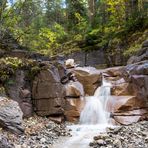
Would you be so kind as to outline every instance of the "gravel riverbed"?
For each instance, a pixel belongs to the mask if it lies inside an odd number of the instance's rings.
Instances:
[[[124,126],[116,127],[115,129],[111,128],[108,128],[106,133],[99,134],[99,135],[94,137],[94,139],[89,145],[94,148],[148,148],[148,121],[141,121],[143,122],[136,123],[128,126]]]
[[[36,116],[28,119],[24,119],[23,124],[25,128],[25,133],[22,135],[15,135],[5,131],[2,129],[0,129],[0,148],[52,148],[58,143],[66,143],[62,140],[68,140],[71,136],[70,131],[65,127],[70,124],[69,123],[57,124],[51,121],[47,118],[45,118]],[[105,133],[101,133],[94,137],[94,140],[88,145],[93,148],[148,148],[148,121],[143,121],[138,123],[137,123],[127,126],[121,126],[114,128],[107,128],[107,132]],[[61,136],[65,136],[62,139]],[[77,148],[82,148],[78,146]]]
[[[15,135],[5,131],[1,129],[0,132],[0,148],[51,148],[54,143],[56,143],[60,136],[70,136],[70,134],[68,130],[66,128],[66,123],[61,124],[57,124],[51,121],[47,118],[45,118],[36,116],[28,119],[24,119],[23,124],[25,129],[25,133],[22,135]]]

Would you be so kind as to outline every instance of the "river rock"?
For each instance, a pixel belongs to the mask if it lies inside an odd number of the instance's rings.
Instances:
[[[148,142],[146,142],[146,141],[148,134],[148,121],[143,121],[141,122],[132,124],[128,126],[124,126],[112,128],[108,129],[106,135],[108,136],[104,140],[106,143],[105,147],[113,148],[117,147],[118,148],[139,148],[139,147],[143,148],[147,148],[148,146]],[[94,148],[100,147],[99,146],[97,138],[96,141],[94,138],[94,141],[90,143],[90,146]],[[102,133],[101,134],[96,137],[101,137]]]
[[[136,97],[145,101],[147,101],[148,97],[148,61],[143,61],[135,64],[127,65],[125,68],[125,69],[128,73],[128,80],[131,87],[131,95],[133,95],[138,96]]]
[[[17,102],[14,101],[6,98],[7,99],[4,99],[0,100],[0,125],[1,127],[9,130],[13,132],[13,133],[22,134],[23,132],[22,122],[22,118],[23,114]]]

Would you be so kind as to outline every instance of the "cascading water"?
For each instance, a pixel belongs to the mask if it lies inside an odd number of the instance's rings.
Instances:
[[[107,103],[110,95],[111,89],[111,84],[108,82],[103,78],[102,82],[102,86],[97,88],[94,94],[94,96],[86,97],[86,104],[82,112],[81,111],[80,119],[80,123],[83,124],[107,124],[108,122],[109,116],[109,112],[107,112]]]
[[[62,145],[60,144],[55,147],[56,148],[62,147],[65,148],[89,148],[89,142],[92,141],[92,138],[97,135],[101,132],[104,132],[106,128],[107,127],[112,126],[108,124],[109,116],[109,112],[107,112],[107,103],[110,96],[111,90],[111,83],[110,83],[103,78],[102,81],[102,85],[95,90],[94,96],[85,97],[86,101],[85,107],[81,113],[80,118],[80,123],[79,125],[75,125],[68,127],[72,130],[71,134],[74,136]]]

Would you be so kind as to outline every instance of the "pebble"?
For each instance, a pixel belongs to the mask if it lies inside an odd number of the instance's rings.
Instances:
[[[65,123],[61,124],[54,123],[54,122],[47,118],[35,116],[28,119],[24,119],[23,124],[25,128],[25,134],[23,135],[15,135],[3,130],[0,130],[0,143],[1,143],[1,139],[5,138],[7,142],[8,143],[4,142],[8,145],[9,142],[9,148],[51,148],[51,145],[55,143],[58,140],[59,136],[69,136],[70,134],[66,127]],[[1,144],[0,146],[0,148],[1,148]],[[3,146],[2,148],[4,148]],[[7,148],[6,146],[5,148]]]
[[[107,129],[107,133],[101,134],[97,136],[95,136],[93,141],[90,144],[91,147],[96,148],[104,147],[109,148],[148,148],[148,121],[140,121],[142,122],[132,124],[132,125],[118,127],[113,129],[114,128],[109,128]],[[102,145],[101,147],[101,143],[103,143]],[[107,136],[104,136],[105,135]]]

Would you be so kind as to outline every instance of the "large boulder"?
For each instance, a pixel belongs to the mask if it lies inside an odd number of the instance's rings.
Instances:
[[[126,111],[119,113],[114,113],[113,116],[114,120],[113,121],[117,124],[129,125],[130,124],[143,120],[148,120],[148,109],[137,109],[130,111]]]
[[[64,87],[60,82],[60,78],[59,73],[57,68],[53,66],[49,67],[44,67],[40,72],[35,78],[33,82],[32,92],[33,102],[34,108],[37,114],[42,116],[57,115],[62,115],[64,112],[64,104],[65,91]]]
[[[110,96],[108,103],[108,110],[113,113],[118,113],[135,110],[138,109],[142,109],[143,107],[143,109],[147,108],[147,106],[146,101],[145,101],[134,96]]]
[[[74,72],[76,76],[76,77],[81,84],[83,85],[85,94],[92,96],[99,85],[101,85],[101,72],[103,71],[99,70],[98,70],[92,67],[83,67],[85,68],[77,67],[79,68],[75,68]]]
[[[137,63],[129,65],[126,66],[125,69],[126,70],[128,75],[125,77],[128,77],[128,81],[131,89],[131,95],[137,96],[136,97],[146,101],[148,102],[148,60],[147,60],[145,61],[144,61]]]
[[[138,97],[139,98],[141,98],[144,102],[144,100],[147,101],[147,106],[148,104],[148,75],[132,75],[131,78],[131,82],[132,94]]]
[[[66,120],[71,121],[73,122],[78,121],[79,115],[80,117],[80,112],[81,112],[84,106],[84,102],[83,98],[84,94],[83,86],[80,82],[76,81],[77,82],[71,82],[67,84],[66,83],[65,89],[66,87],[66,99],[64,111],[64,114],[66,118]]]
[[[22,120],[23,114],[17,102],[6,98],[0,97],[0,125],[1,127],[6,129],[14,133],[21,134],[23,133]]]
[[[111,68],[113,72],[106,70],[106,72],[109,76],[108,78],[112,83],[112,95],[113,95],[109,101],[109,109],[112,113],[115,121],[116,121],[116,123],[126,124],[130,124],[134,122],[137,122],[141,120],[148,119],[148,61],[146,60],[147,61],[142,61],[134,64],[130,64],[126,66],[121,69],[115,68],[115,72],[114,73],[114,68]],[[119,72],[116,71],[120,70],[119,71]]]

